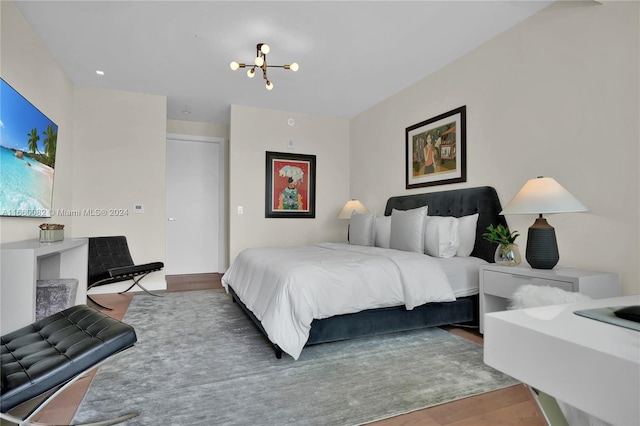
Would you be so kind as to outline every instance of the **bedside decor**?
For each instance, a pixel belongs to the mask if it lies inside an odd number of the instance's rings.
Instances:
[[[538,214],[539,216],[529,230],[525,257],[532,268],[539,269],[552,269],[558,263],[559,257],[555,229],[543,218],[542,214],[573,212],[584,212],[589,210],[554,179],[540,176],[540,177],[528,180],[520,190],[500,213],[504,215],[513,214]]]
[[[520,234],[516,231],[510,232],[506,227],[500,224],[496,227],[490,224],[487,228],[488,232],[483,234],[483,238],[487,241],[498,244],[495,254],[495,263],[499,265],[508,266],[513,266],[521,264],[521,257],[518,246],[515,242],[515,240]]]
[[[315,172],[316,156],[288,153],[266,152],[266,179],[265,218],[315,218]]]
[[[351,200],[347,202],[339,213],[337,218],[342,219],[350,219],[353,211],[363,214],[369,213],[369,211],[359,200],[355,199],[351,199]]]
[[[406,128],[406,189],[462,182],[466,182],[466,105]]]
[[[44,223],[39,226],[40,230],[39,242],[43,243],[47,243],[56,242],[64,240],[64,225],[60,224],[48,224]]]

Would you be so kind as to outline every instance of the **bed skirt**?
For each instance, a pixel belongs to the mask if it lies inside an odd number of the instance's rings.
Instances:
[[[473,325],[478,323],[478,295],[460,298],[452,302],[429,303],[407,311],[404,306],[366,310],[356,313],[340,315],[320,320],[314,320],[311,325],[310,335],[306,345],[350,339],[358,337],[404,331],[443,325],[458,324]]]
[[[445,325],[460,324],[468,326],[477,326],[479,317],[478,295],[459,298],[452,302],[446,302],[430,303],[408,310],[403,306],[374,309],[354,313],[335,316],[320,320],[316,319],[312,321],[309,338],[305,346],[338,341],[362,337]],[[268,340],[267,334],[260,322],[239,298],[231,286],[229,286],[229,291],[235,301],[259,328]],[[281,358],[282,352],[279,346],[269,341],[273,345],[277,358]]]

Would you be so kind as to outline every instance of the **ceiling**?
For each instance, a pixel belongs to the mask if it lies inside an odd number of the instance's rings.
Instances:
[[[420,80],[543,8],[553,1],[243,1],[15,1],[18,7],[75,84],[167,96],[167,118],[172,119],[227,124],[231,104],[350,118]],[[260,75],[250,81],[244,70],[231,71],[230,61],[252,63],[256,54],[256,43],[267,42],[272,48],[267,58],[270,65],[301,64],[297,73],[279,68],[270,68],[268,74],[275,87],[268,92]],[[96,75],[96,70],[105,71],[103,76]]]

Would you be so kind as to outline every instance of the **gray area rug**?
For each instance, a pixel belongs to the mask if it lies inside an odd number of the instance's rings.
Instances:
[[[131,425],[351,425],[365,423],[517,384],[515,380],[483,364],[482,347],[437,328],[306,347],[297,361],[286,355],[279,361],[261,333],[223,290],[189,292],[168,293],[162,298],[140,295],[135,296],[123,320],[137,329],[138,341],[136,347],[116,357],[100,367],[74,419],[75,423],[108,419],[132,411],[138,411],[141,415],[125,423]]]

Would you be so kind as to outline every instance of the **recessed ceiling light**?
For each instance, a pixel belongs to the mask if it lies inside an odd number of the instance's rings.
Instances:
[[[192,112],[188,110],[183,110],[182,113],[186,115],[190,114]]]
[[[100,76],[104,75],[104,71],[98,70],[96,70],[96,74],[98,75],[102,75]]]

